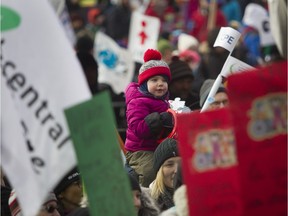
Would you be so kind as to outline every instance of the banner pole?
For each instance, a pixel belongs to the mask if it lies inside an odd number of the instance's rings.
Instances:
[[[202,108],[200,112],[202,113],[203,111],[207,110],[207,109],[209,105],[210,104],[214,101],[214,97],[218,89],[222,82],[222,78],[221,74],[219,74],[212,87]]]
[[[228,64],[228,60],[231,55],[231,51],[226,59],[224,64],[221,70],[221,71],[217,77],[208,95],[200,112],[202,113],[203,111],[207,110],[208,106],[213,102],[214,102],[214,97],[221,84],[223,80],[222,75],[224,71],[225,67],[226,69],[226,64]]]

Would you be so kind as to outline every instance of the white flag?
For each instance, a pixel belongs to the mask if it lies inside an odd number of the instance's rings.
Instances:
[[[63,109],[92,98],[83,72],[74,52],[56,15],[48,1],[30,0],[2,0],[1,5],[1,92],[2,104],[1,129],[2,167],[17,194],[17,198],[24,216],[36,215],[45,197],[68,171],[77,164],[76,157],[70,136]]]
[[[227,50],[231,53],[236,45],[241,35],[238,31],[230,27],[221,27],[221,28],[215,41],[214,46],[215,47],[219,46],[222,47]]]
[[[270,23],[269,15],[267,9],[260,5],[255,3],[250,3],[246,6],[245,11],[243,17],[243,23],[254,28],[258,31],[260,38],[260,42],[261,46],[267,46],[274,45],[275,41],[271,30]],[[287,4],[283,6],[286,7],[286,11],[284,8],[287,14]],[[286,30],[287,28],[287,24],[286,25]],[[279,23],[276,24],[279,25]],[[287,19],[286,22],[287,23]]]
[[[225,77],[234,73],[236,73],[248,70],[255,69],[255,68],[244,62],[236,58],[229,55],[225,63],[225,64],[222,69],[220,74]]]
[[[118,94],[124,91],[128,84],[132,81],[134,73],[135,67],[135,63],[130,52],[126,49],[122,48],[111,38],[102,32],[98,32],[95,37],[95,51],[94,55],[97,60],[98,64],[98,79],[99,83],[105,83],[109,84],[112,88],[114,92]]]
[[[148,49],[157,49],[157,43],[159,35],[160,27],[160,19],[155,17],[144,15],[138,12],[133,12],[132,14],[129,32],[128,49],[132,54],[133,59],[137,62],[142,63],[143,63],[143,58],[144,52]]]

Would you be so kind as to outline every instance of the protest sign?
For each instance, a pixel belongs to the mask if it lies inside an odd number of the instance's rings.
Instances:
[[[179,143],[180,154],[182,158],[183,173],[184,181],[187,186],[189,209],[189,214],[195,216],[226,216],[232,216],[242,215],[242,204],[240,194],[240,189],[238,171],[237,167],[238,163],[236,153],[236,146],[233,129],[231,116],[227,109],[221,109],[202,113],[196,112],[181,114],[177,115],[178,126],[177,130]]]
[[[58,17],[48,1],[26,0],[2,0],[1,5],[1,85],[2,113],[6,114],[1,116],[1,147],[2,151],[1,165],[9,181],[16,192],[18,201],[21,207],[21,213],[25,216],[37,215],[38,211],[47,195],[65,174],[76,165],[76,158],[63,110],[68,106],[89,99],[91,95],[83,72]]]
[[[129,33],[128,48],[128,49],[131,53],[134,61],[138,62],[142,64],[143,62],[143,58],[144,52],[148,49],[157,49],[157,44],[160,28],[160,22],[159,18],[154,17],[145,15],[135,11],[132,14]]]
[[[235,127],[235,131],[237,146],[240,178],[245,215],[249,216],[260,215],[287,215],[287,62],[286,62],[276,63],[256,70],[230,75],[227,80],[227,87],[229,90],[230,106],[232,117]]]
[[[98,32],[95,36],[95,48],[94,55],[97,60],[98,64],[98,83],[106,83],[110,85],[115,93],[119,94],[123,92],[127,86],[132,80],[134,75],[135,65],[133,58],[131,58],[131,53],[126,49],[122,48],[111,38],[102,32]]]
[[[66,110],[65,112],[71,133],[71,136],[74,143],[79,163],[79,168],[85,184],[85,188],[88,196],[89,205],[92,215],[100,215],[119,216],[136,215],[132,200],[133,200],[129,181],[123,165],[116,133],[115,128],[115,121],[111,103],[108,92],[102,92],[97,95],[91,100],[77,105]]]

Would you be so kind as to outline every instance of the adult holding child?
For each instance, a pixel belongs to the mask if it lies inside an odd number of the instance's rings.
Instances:
[[[152,49],[148,49],[144,54],[144,62],[139,71],[138,79],[138,83],[133,82],[128,85],[125,91],[126,115],[128,127],[127,128],[125,144],[127,164],[133,168],[139,177],[139,183],[144,187],[148,187],[151,182],[155,179],[155,173],[153,169],[153,154],[158,145],[158,141],[166,129],[173,130],[172,115],[166,111],[169,109],[169,101],[168,84],[171,79],[171,75],[169,67],[162,59],[161,53],[159,51]]]

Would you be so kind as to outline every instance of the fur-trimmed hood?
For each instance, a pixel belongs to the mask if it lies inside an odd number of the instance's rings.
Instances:
[[[159,216],[160,212],[159,206],[158,208],[156,201],[151,197],[150,189],[145,187],[141,187],[141,192],[142,190],[141,197],[141,202],[142,206],[139,211],[138,216]]]

